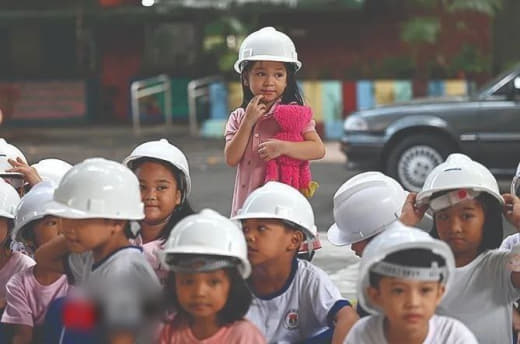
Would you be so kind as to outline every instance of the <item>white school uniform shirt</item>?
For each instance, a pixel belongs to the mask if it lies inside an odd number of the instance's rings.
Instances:
[[[292,266],[291,274],[286,284],[281,290],[274,294],[262,297],[254,296],[250,309],[245,318],[257,326],[266,338],[268,343],[293,343],[310,338],[328,329],[336,313],[344,306],[350,306],[349,302],[342,297],[339,291],[329,278],[325,272],[307,261],[295,259]]]
[[[474,334],[480,343],[484,344],[491,343],[512,343],[512,303],[520,297],[520,290],[514,287],[511,280],[511,271],[506,268],[509,251],[501,250],[489,250],[482,253],[466,266],[456,268],[450,285],[441,303],[437,309],[437,313],[455,318],[463,322]]]
[[[475,337],[467,327],[461,322],[455,319],[443,316],[434,315],[430,318],[427,336],[423,343],[424,344],[479,344]],[[343,344],[388,344],[384,332],[384,321],[385,317],[382,315],[375,315],[361,318],[350,330]]]
[[[83,287],[89,297],[94,299],[97,304],[101,306],[108,325],[128,327],[138,327],[143,319],[142,308],[144,303],[156,297],[160,292],[161,288],[156,275],[143,254],[141,248],[133,246],[128,246],[117,250],[101,261],[95,264],[93,255],[91,251],[79,254],[69,254],[67,262],[66,271],[73,284]]]

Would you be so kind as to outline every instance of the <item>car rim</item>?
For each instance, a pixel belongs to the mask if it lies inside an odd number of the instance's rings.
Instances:
[[[421,145],[419,146],[414,146],[404,151],[398,163],[398,178],[405,188],[411,191],[419,191],[422,187],[426,178],[433,168],[442,162],[443,158],[438,151],[429,146]]]

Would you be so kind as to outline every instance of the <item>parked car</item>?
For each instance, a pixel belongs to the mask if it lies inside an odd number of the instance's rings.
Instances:
[[[378,107],[353,113],[344,121],[344,133],[342,139],[342,150],[347,156],[347,167],[351,169],[375,169],[380,170],[400,181],[405,188],[412,191],[420,190],[429,172],[452,152],[462,152],[485,165],[496,175],[505,176],[513,175],[520,158],[520,63],[513,68],[501,74],[489,82],[476,92],[466,97],[433,98],[417,99],[407,102]]]

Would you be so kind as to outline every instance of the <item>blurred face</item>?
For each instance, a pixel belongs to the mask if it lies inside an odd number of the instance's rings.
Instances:
[[[175,282],[176,292],[179,303],[183,309],[195,318],[216,318],[218,312],[224,308],[228,298],[231,284],[229,276],[224,269],[219,269],[211,272],[195,273],[183,273],[181,272],[175,273]]]
[[[33,228],[34,232],[35,244],[36,248],[58,236],[59,230],[59,219],[54,216],[45,216],[44,218],[36,222]]]
[[[262,102],[263,102],[269,105],[273,104],[277,99],[281,97],[287,85],[287,72],[284,63],[271,61],[257,61],[247,73],[245,77],[244,84],[249,87],[253,95],[263,95]]]
[[[351,244],[351,248],[355,253],[358,257],[362,257],[363,252],[368,243],[374,238],[372,237],[361,241]]]
[[[67,242],[67,246],[70,251],[74,253],[79,253],[91,250],[96,250],[102,248],[111,238],[115,233],[122,230],[121,226],[114,221],[103,219],[67,219],[63,218],[61,221],[61,230]]]
[[[288,230],[279,220],[261,219],[248,219],[243,221],[243,230],[248,246],[248,258],[252,266],[256,266],[267,263],[277,262],[281,255],[298,249],[303,238],[303,234],[298,231]]]
[[[380,281],[378,288],[368,287],[368,294],[373,303],[381,307],[390,326],[394,329],[413,332],[427,329],[429,319],[433,316],[444,292],[444,287],[438,282],[430,282],[409,280],[389,277],[383,277]]]
[[[469,256],[476,257],[483,238],[483,228],[485,220],[485,213],[479,201],[475,200],[466,200],[445,209],[439,211],[434,215],[436,227],[439,238],[447,243],[451,248],[455,256]]]
[[[144,222],[153,225],[160,224],[166,221],[180,203],[182,194],[178,187],[175,177],[170,169],[161,163],[148,161],[141,164],[135,171],[140,183],[141,197],[145,207],[145,217]]]

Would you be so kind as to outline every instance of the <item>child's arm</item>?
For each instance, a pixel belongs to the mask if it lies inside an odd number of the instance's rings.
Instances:
[[[30,344],[32,341],[33,333],[33,329],[31,326],[23,325],[15,324],[17,325],[11,325],[13,329],[13,333],[11,341],[12,344]]]
[[[45,269],[61,273],[65,273],[65,269],[63,260],[65,256],[69,253],[69,251],[66,245],[66,241],[64,237],[60,235],[39,247],[36,251],[34,257],[38,265],[39,265]]]
[[[333,344],[339,344],[343,343],[350,330],[353,326],[359,319],[357,312],[350,306],[345,306],[338,311],[335,317],[335,324],[333,336],[332,341]]]
[[[514,225],[518,232],[520,229],[520,199],[514,195],[508,194],[504,194],[503,197],[505,201],[504,211],[504,215],[511,224]],[[515,288],[520,288],[520,271],[512,271],[511,276],[511,281]],[[512,249],[515,250],[515,248]]]
[[[266,105],[260,102],[263,96],[259,95],[252,98],[245,111],[245,114],[238,130],[230,141],[226,142],[224,151],[227,165],[236,166],[241,160],[252,132],[253,128],[257,121],[267,110]]]
[[[325,147],[319,135],[314,130],[303,133],[304,141],[298,142],[283,141],[274,139],[270,139],[260,144],[258,150],[260,156],[265,162],[276,158],[281,155],[285,155],[294,159],[301,160],[315,160],[323,158],[325,155]]]

